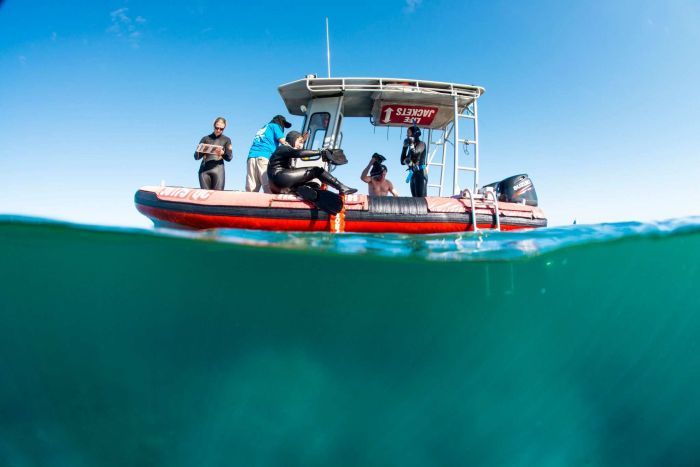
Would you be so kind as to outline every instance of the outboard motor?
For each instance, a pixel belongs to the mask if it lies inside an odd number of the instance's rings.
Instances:
[[[538,206],[538,200],[534,186],[527,174],[520,174],[505,179],[499,182],[496,182],[485,185],[480,189],[480,193],[485,193],[487,188],[492,188],[496,196],[499,201],[525,204],[533,206]]]
[[[497,197],[500,195],[500,183],[502,182],[495,182],[487,185],[482,186],[482,188],[478,191],[481,193],[485,193],[487,190],[487,188],[492,188]]]
[[[534,185],[527,174],[520,174],[505,179],[500,182],[498,188],[499,200],[508,202],[526,204],[532,206],[538,206],[538,200]]]

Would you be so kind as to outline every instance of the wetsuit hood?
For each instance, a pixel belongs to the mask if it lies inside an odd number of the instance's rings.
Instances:
[[[291,146],[294,147],[297,140],[302,137],[301,133],[300,133],[296,131],[291,131],[286,135],[286,139],[287,143]]]
[[[411,135],[417,143],[420,139],[421,135],[421,131],[419,127],[414,123],[411,127],[408,127],[411,129],[412,135]]]

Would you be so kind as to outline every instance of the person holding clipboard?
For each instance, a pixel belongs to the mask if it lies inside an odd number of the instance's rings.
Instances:
[[[212,190],[224,190],[225,179],[224,161],[232,161],[232,146],[231,139],[222,133],[226,127],[226,120],[222,117],[218,117],[214,122],[214,129],[212,133],[202,138],[194,154],[194,160],[202,160],[199,171],[199,178],[200,188]]]

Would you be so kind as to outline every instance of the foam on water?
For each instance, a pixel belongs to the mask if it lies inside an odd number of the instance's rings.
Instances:
[[[627,238],[668,236],[700,232],[700,218],[686,218],[653,223],[625,223],[590,225],[576,225],[565,227],[509,232],[484,231],[455,234],[415,235],[385,234],[356,234],[350,233],[342,235],[310,233],[288,233],[225,229],[214,232],[192,235],[196,238],[201,237],[245,245],[272,246],[333,253],[372,255],[387,257],[416,257],[429,260],[466,261],[508,260],[539,255],[565,248],[581,245],[613,241]]]

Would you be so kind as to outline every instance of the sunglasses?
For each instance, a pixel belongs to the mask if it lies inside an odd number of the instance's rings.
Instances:
[[[223,131],[226,128],[224,127],[214,127],[215,130]]]

